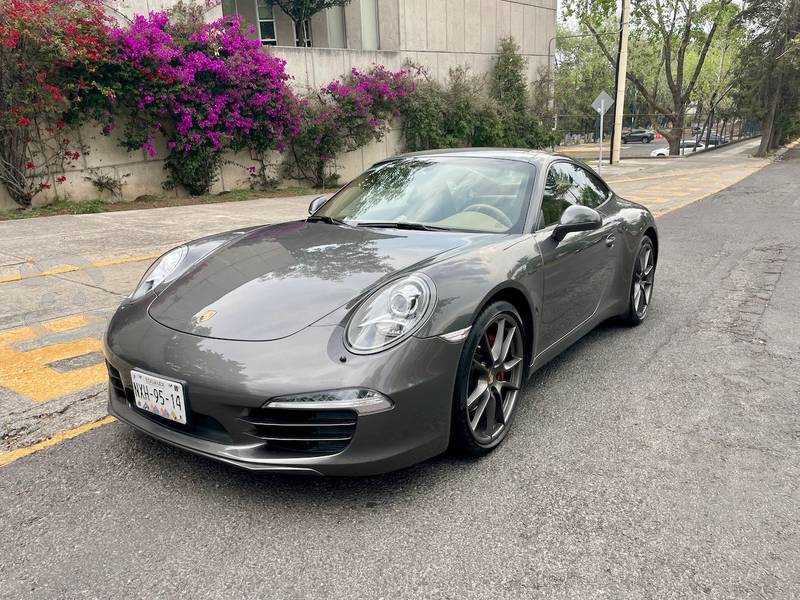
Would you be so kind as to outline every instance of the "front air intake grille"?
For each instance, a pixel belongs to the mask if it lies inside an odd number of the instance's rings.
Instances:
[[[260,408],[250,410],[248,414],[240,419],[248,428],[248,434],[265,442],[268,448],[278,451],[292,452],[306,454],[332,454],[340,452],[348,446],[355,432],[357,421],[357,412],[349,410],[321,410]]]
[[[109,377],[109,381],[114,392],[118,398],[125,398],[126,394],[124,385],[122,381],[121,376],[118,370],[106,362]]]

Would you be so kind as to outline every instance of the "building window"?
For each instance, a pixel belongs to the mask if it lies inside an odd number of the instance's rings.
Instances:
[[[379,47],[378,11],[377,0],[361,0],[362,45],[362,49],[367,50],[377,50]]]
[[[277,46],[277,42],[273,6],[268,4],[267,0],[256,0],[257,15],[259,23],[259,33],[260,39],[263,45]]]
[[[223,16],[235,16],[237,12],[236,0],[222,0],[221,5]]]
[[[298,28],[297,24],[294,24],[295,38],[295,45],[299,47],[312,47],[312,33],[310,20],[306,20],[302,21],[301,26]]]
[[[345,15],[343,6],[335,6],[327,10],[326,13],[328,32],[328,46],[331,48],[347,48],[346,38]]]

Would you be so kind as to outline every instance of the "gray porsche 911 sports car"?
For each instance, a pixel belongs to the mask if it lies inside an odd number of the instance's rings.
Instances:
[[[602,321],[616,317],[634,326],[645,319],[652,296],[659,241],[654,220],[648,209],[618,197],[594,172],[566,157],[521,150],[470,149],[405,155],[379,162],[330,198],[315,199],[307,219],[220,234],[181,245],[158,258],[110,321],[104,343],[110,379],[109,413],[156,438],[202,455],[252,470],[337,475],[371,474],[405,467],[451,449],[478,457],[497,447],[509,432],[527,377]]]

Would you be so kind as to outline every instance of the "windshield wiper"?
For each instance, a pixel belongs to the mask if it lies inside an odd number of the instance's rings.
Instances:
[[[450,231],[449,228],[427,225],[421,223],[403,222],[360,222],[356,224],[359,227],[384,228],[391,228],[407,230],[430,231]]]
[[[345,221],[325,215],[311,215],[305,220],[308,222],[317,222],[321,221],[327,224],[336,225],[348,225]]]

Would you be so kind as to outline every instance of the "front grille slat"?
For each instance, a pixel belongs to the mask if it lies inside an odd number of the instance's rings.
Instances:
[[[338,437],[320,437],[316,436],[302,437],[279,437],[255,436],[266,441],[277,442],[341,442],[348,441],[352,438],[348,436]]]
[[[356,411],[344,410],[275,409],[269,407],[252,409],[243,417],[238,420],[248,427],[247,435],[265,441],[268,447],[275,450],[305,454],[326,454],[340,452],[348,446],[354,434],[357,423]]]
[[[284,423],[272,421],[255,421],[244,419],[239,419],[251,425],[259,427],[290,427],[294,428],[299,427],[318,427],[322,428],[343,427],[356,426],[356,420],[350,421],[322,422],[311,425],[304,423]]]

